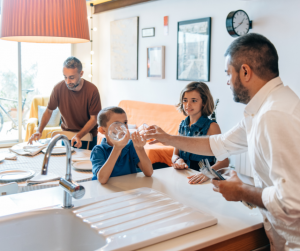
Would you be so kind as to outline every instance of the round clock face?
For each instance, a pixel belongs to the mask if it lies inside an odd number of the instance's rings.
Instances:
[[[233,29],[238,36],[241,36],[247,34],[250,28],[250,21],[248,16],[247,13],[241,10],[240,10],[236,12],[235,12],[232,19],[233,24],[232,22]]]

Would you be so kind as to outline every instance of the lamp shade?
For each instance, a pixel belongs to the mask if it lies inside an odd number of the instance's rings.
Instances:
[[[81,43],[90,42],[87,15],[86,0],[2,0],[1,27],[0,38],[4,40],[23,42],[46,43]]]

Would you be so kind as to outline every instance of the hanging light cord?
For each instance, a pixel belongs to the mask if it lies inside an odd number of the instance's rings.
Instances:
[[[91,74],[90,72],[91,81],[92,83],[93,76],[93,72],[92,70],[93,66],[92,62],[93,56],[94,51],[93,53],[93,18],[92,13],[93,7],[93,3],[90,3],[91,9],[91,17],[90,15],[91,23],[91,41],[90,39],[91,45],[91,54],[90,52],[91,56]]]

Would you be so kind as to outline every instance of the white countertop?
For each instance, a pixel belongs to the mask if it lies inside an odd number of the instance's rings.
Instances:
[[[206,183],[197,185],[189,185],[186,177],[197,172],[192,170],[176,170],[173,167],[155,170],[152,177],[146,177],[141,173],[122,176],[111,178],[106,185],[102,185],[97,181],[90,181],[81,183],[86,189],[86,195],[81,199],[86,199],[111,193],[129,190],[142,187],[149,187],[164,193],[176,200],[188,206],[197,208],[214,216],[219,220],[217,225],[188,234],[141,249],[142,250],[193,250],[203,248],[217,243],[255,230],[263,227],[261,214],[257,208],[251,210],[246,207],[240,202],[228,202],[223,198],[221,194],[217,193],[212,190],[212,185],[209,180]],[[0,197],[0,216],[13,213],[61,204],[63,199],[63,191],[60,187],[52,188],[28,192]]]

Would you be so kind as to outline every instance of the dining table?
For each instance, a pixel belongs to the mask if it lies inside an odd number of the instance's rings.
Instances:
[[[31,171],[35,172],[33,177],[35,177],[41,173],[42,167],[45,154],[41,152],[33,156],[25,156],[16,154],[17,158],[16,160],[10,160],[6,159],[0,162],[0,172],[18,170]],[[17,182],[18,186],[18,193],[48,188],[58,186],[59,184],[59,180],[43,183],[33,184],[27,183],[28,179],[14,180],[8,181],[4,181],[0,179],[0,186],[12,182]],[[62,154],[52,154],[49,160],[48,173],[50,173],[60,177],[64,177],[66,173],[66,153]],[[92,180],[93,175],[91,170],[83,170],[74,168],[73,164],[77,162],[72,162],[72,179],[78,183]],[[91,152],[90,150],[80,149],[74,148],[74,151],[72,153],[72,160],[74,159],[86,161]],[[0,152],[0,156],[5,156],[11,151],[8,149],[2,149]]]

